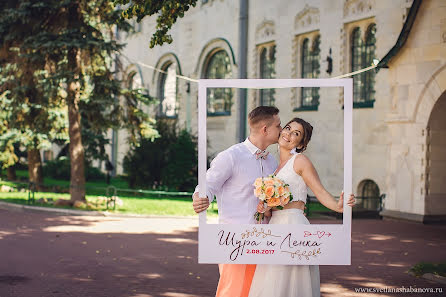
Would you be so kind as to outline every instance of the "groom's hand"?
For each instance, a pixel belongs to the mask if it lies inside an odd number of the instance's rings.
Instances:
[[[207,197],[203,198],[200,198],[198,192],[193,195],[193,207],[195,212],[198,213],[199,213],[206,210],[209,206],[210,205],[209,200]]]

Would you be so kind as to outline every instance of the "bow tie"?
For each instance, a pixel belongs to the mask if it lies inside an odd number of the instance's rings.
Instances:
[[[265,150],[263,151],[262,151],[259,149],[255,152],[256,158],[257,161],[260,158],[266,160],[267,156],[269,153],[269,152]]]

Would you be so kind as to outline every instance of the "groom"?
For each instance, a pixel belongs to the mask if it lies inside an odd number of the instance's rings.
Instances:
[[[217,155],[207,172],[206,176],[207,186],[206,197],[199,197],[198,185],[193,195],[193,209],[198,213],[206,210],[215,195],[217,199],[219,218],[219,223],[234,224],[255,224],[254,214],[259,200],[254,196],[253,185],[255,179],[261,176],[267,176],[273,173],[277,167],[277,161],[265,151],[268,146],[277,142],[282,128],[277,108],[270,106],[259,106],[251,111],[248,116],[250,135],[245,141],[234,145]],[[251,264],[219,264],[220,277],[217,289],[216,297],[241,297],[248,296],[249,290],[256,266]]]

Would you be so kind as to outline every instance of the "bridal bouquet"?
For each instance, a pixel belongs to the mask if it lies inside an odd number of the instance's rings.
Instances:
[[[289,190],[288,185],[282,180],[278,178],[274,175],[269,175],[271,176],[257,178],[254,183],[254,195],[264,202],[264,207],[268,209],[275,207],[281,209],[288,203],[293,199],[292,195]],[[262,213],[256,212],[254,216],[257,221],[260,222],[263,220],[264,214]]]

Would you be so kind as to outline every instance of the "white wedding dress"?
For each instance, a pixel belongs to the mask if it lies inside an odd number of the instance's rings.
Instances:
[[[320,283],[319,266],[315,265],[257,265],[249,293],[249,297],[320,297]],[[296,173],[293,168],[294,160],[298,154],[294,154],[282,169],[278,172],[277,177],[282,179],[288,184],[293,197],[293,201],[301,200],[305,202],[307,195],[307,187],[301,176]],[[310,224],[308,220],[300,209],[286,209],[274,211],[269,224]]]

